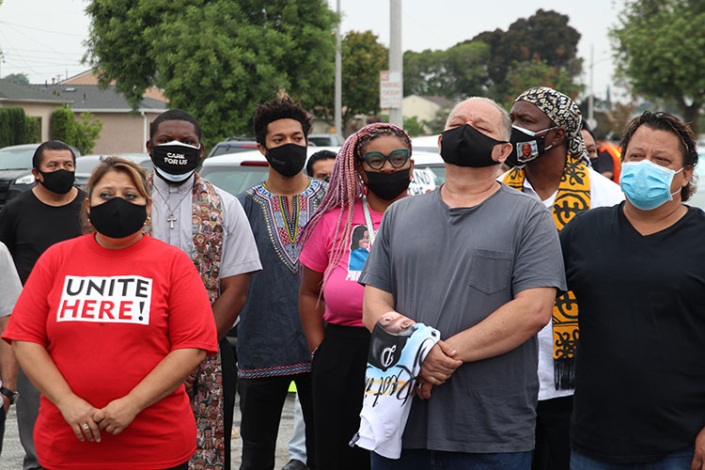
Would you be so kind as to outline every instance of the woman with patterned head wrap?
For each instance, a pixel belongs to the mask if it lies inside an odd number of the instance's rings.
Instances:
[[[582,116],[576,103],[569,96],[547,87],[535,87],[526,91],[516,98],[510,114],[513,124],[511,142],[514,147],[512,156],[517,166],[503,176],[504,183],[541,200],[552,213],[559,232],[577,213],[601,206],[612,206],[622,201],[624,197],[618,186],[592,169],[581,133]],[[570,292],[558,298],[554,307],[553,320],[539,334],[539,403],[537,409],[536,445],[533,469],[569,469],[570,450],[569,430],[575,374],[575,353],[579,336],[577,307],[574,295]],[[525,159],[521,149],[527,142],[538,150]]]
[[[348,139],[338,154],[326,195],[303,231],[300,261],[303,266],[303,276],[299,296],[299,308],[302,324],[313,356],[312,377],[314,400],[314,429],[317,454],[317,468],[329,470],[370,468],[369,452],[358,447],[351,448],[347,445],[359,428],[365,382],[365,372],[371,333],[362,324],[362,305],[364,288],[356,282],[370,250],[374,249],[374,237],[387,207],[393,202],[406,196],[413,169],[410,137],[401,129],[391,124],[377,123],[366,126]]]

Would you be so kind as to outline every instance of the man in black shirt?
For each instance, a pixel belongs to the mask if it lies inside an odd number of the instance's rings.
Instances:
[[[620,205],[588,211],[574,218],[560,233],[568,286],[575,294],[579,308],[580,336],[577,358],[577,378],[571,427],[571,469],[702,469],[705,464],[705,343],[705,245],[700,242],[705,231],[705,212],[683,204],[695,190],[692,178],[698,155],[695,137],[683,122],[665,113],[651,113],[647,111],[627,125],[622,142],[624,153],[621,181],[627,200]]]
[[[0,239],[9,249],[23,285],[40,255],[53,244],[79,236],[81,232],[79,216],[81,206],[86,197],[85,192],[73,186],[75,165],[75,156],[69,146],[59,141],[47,141],[38,147],[33,157],[33,174],[37,183],[33,189],[20,194],[6,204],[0,214]],[[39,408],[39,393],[20,369],[17,379],[18,398],[16,402],[20,439],[26,453],[23,466],[24,470],[41,468],[36,456],[32,435]],[[15,384],[2,384],[6,388],[14,390]]]

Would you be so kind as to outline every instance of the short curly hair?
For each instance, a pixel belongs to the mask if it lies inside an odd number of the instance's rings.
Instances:
[[[282,119],[292,119],[300,122],[306,141],[311,127],[311,115],[298,103],[294,103],[288,95],[283,97],[274,99],[257,107],[253,119],[254,132],[256,140],[259,144],[266,147],[266,138],[269,123]]]
[[[679,119],[671,114],[666,112],[655,112],[645,111],[640,115],[631,120],[626,126],[621,141],[620,146],[622,150],[622,160],[627,155],[628,147],[630,141],[637,129],[643,125],[655,130],[660,130],[672,133],[679,139],[679,146],[683,159],[683,167],[690,166],[696,167],[699,157],[697,149],[697,141],[693,132],[689,126]],[[694,175],[689,182],[681,191],[681,197],[682,201],[687,201],[694,193],[696,189]]]

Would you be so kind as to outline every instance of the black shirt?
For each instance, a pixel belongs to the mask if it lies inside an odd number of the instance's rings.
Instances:
[[[0,239],[8,248],[13,257],[18,273],[24,285],[34,265],[42,253],[53,244],[81,235],[79,216],[81,205],[88,194],[79,189],[76,198],[71,202],[63,206],[52,206],[42,203],[31,190],[25,191],[9,201],[0,213]]]
[[[691,207],[685,216],[669,228],[648,236],[640,235],[623,215],[623,203],[615,207],[595,209],[576,216],[560,233],[569,288],[575,292],[579,306],[580,341],[577,358],[577,377],[571,433],[572,448],[593,459],[617,463],[654,461],[668,454],[693,445],[696,435],[705,425],[705,212]]]

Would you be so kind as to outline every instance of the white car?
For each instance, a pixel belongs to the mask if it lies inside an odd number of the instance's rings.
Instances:
[[[217,156],[206,159],[199,174],[204,178],[223,190],[235,195],[265,180],[268,173],[268,164],[264,156],[258,151],[250,151],[234,154]],[[409,188],[409,194],[414,195],[426,193],[434,189],[445,181],[445,168],[440,155],[428,152],[414,151],[412,157],[415,163],[415,167],[412,182]],[[320,150],[329,150],[337,153],[341,147],[308,147],[308,156]]]

